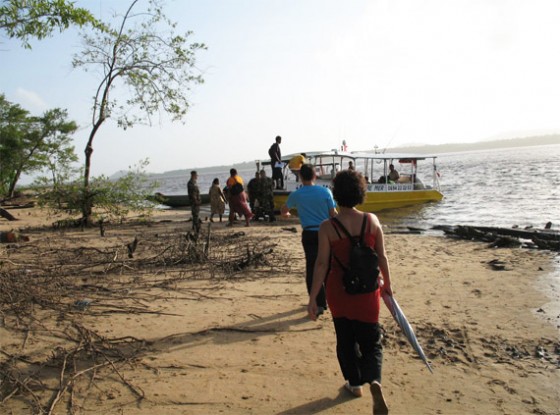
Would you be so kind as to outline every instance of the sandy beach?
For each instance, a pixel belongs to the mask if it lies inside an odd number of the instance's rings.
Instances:
[[[336,358],[334,329],[328,312],[315,322],[307,319],[303,253],[300,242],[301,229],[296,218],[283,219],[273,224],[258,223],[250,227],[205,222],[202,229],[211,233],[197,242],[186,236],[191,227],[189,210],[162,211],[149,218],[132,218],[121,225],[107,224],[103,238],[98,228],[84,229],[55,228],[50,225],[60,218],[34,208],[10,210],[19,220],[12,223],[0,217],[0,232],[15,230],[30,240],[0,244],[0,412],[8,414],[46,413],[65,414],[372,414],[372,397],[352,398],[345,390]],[[398,328],[383,305],[380,318],[385,332],[383,386],[391,414],[560,414],[560,322],[558,281],[551,281],[559,266],[560,257],[553,252],[522,249],[488,249],[484,243],[456,240],[443,237],[395,233],[386,228],[386,241],[395,295],[412,325],[435,371],[431,375]],[[490,262],[500,261],[504,269],[496,270]]]

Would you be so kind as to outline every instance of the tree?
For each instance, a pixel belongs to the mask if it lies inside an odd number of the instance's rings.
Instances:
[[[71,143],[71,135],[78,129],[75,122],[67,120],[67,111],[60,109],[47,110],[41,117],[31,116],[28,111],[6,100],[4,95],[0,95],[0,193],[9,197],[13,197],[17,183],[23,173],[32,173],[47,168],[52,169],[54,163],[67,165],[78,160]]]
[[[90,173],[94,139],[101,125],[108,119],[113,118],[121,128],[125,129],[146,121],[150,123],[154,114],[164,112],[171,115],[172,121],[183,120],[190,106],[188,95],[191,85],[203,82],[201,75],[195,72],[195,52],[206,47],[199,43],[187,44],[187,39],[193,33],[189,32],[182,36],[174,34],[176,23],[171,22],[163,13],[162,7],[157,0],[150,0],[146,11],[138,14],[132,13],[139,0],[134,0],[122,18],[117,28],[84,36],[85,45],[83,51],[74,58],[74,67],[82,67],[86,70],[91,69],[103,74],[94,96],[92,119],[92,126],[85,149],[82,220],[90,224],[92,212],[92,199],[90,193]],[[117,87],[122,95],[116,94]]]
[[[103,29],[103,25],[87,10],[82,8],[75,8],[73,2],[65,0],[7,0],[2,2],[0,9],[0,29],[4,30],[10,38],[16,38],[21,40],[24,47],[31,48],[29,41],[30,38],[43,39],[50,35],[57,29],[61,31],[67,29],[72,25],[83,26],[89,24],[99,29]]]

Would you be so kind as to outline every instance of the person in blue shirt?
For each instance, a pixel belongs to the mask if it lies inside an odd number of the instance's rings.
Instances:
[[[302,185],[300,188],[290,194],[285,205],[282,206],[281,212],[283,216],[290,216],[289,209],[297,209],[297,213],[303,230],[302,235],[302,245],[304,250],[306,261],[306,282],[308,294],[310,293],[313,279],[313,273],[318,251],[318,233],[320,224],[324,221],[337,214],[336,205],[330,188],[315,185],[316,176],[314,166],[310,164],[303,164],[299,172]],[[317,296],[318,315],[322,314],[327,308],[324,286]]]

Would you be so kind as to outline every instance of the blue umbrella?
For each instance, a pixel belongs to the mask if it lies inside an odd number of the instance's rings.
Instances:
[[[399,305],[394,297],[384,292],[383,291],[382,296],[384,301],[387,307],[395,320],[405,335],[409,342],[422,360],[423,360],[430,372],[433,373],[433,371],[414,332],[405,315],[402,311]]]

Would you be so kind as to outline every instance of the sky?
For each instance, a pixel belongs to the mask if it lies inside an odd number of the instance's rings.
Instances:
[[[92,173],[110,175],[148,158],[150,173],[222,165],[268,158],[267,151],[277,135],[282,136],[282,154],[335,149],[346,139],[348,150],[368,150],[414,144],[464,143],[560,132],[560,0],[167,0],[165,11],[178,25],[178,32],[194,31],[191,40],[206,43],[207,50],[198,52],[196,66],[206,82],[192,87],[192,106],[183,123],[173,123],[163,116],[151,126],[137,126],[123,132],[110,119],[100,128],[93,145]],[[42,41],[32,41],[32,50],[22,49],[21,44],[0,34],[0,93],[37,116],[52,108],[65,108],[80,127],[74,138],[77,153],[82,156],[91,124],[92,97],[99,82],[99,74],[72,68],[72,58],[83,46],[77,30],[71,29]],[[131,0],[81,0],[76,4],[92,11],[95,16],[107,21],[127,8]]]

